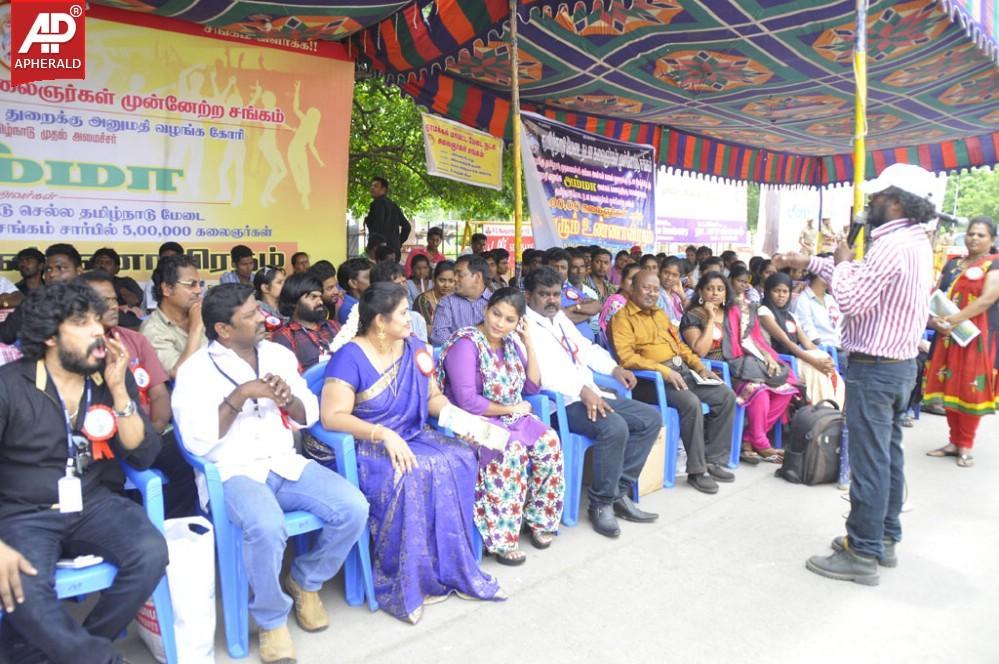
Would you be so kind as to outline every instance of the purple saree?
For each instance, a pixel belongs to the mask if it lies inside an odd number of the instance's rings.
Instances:
[[[357,439],[357,453],[360,487],[370,503],[369,524],[373,542],[373,567],[375,591],[380,607],[397,618],[414,620],[426,599],[444,596],[455,591],[480,599],[493,599],[499,591],[497,581],[480,570],[473,554],[471,536],[473,506],[478,468],[475,454],[466,444],[427,428],[429,380],[417,367],[415,352],[426,347],[415,337],[406,340],[403,355],[395,366],[379,376],[357,343],[349,343],[336,353],[328,365],[326,378],[348,385],[355,393],[354,416],[373,424],[379,424],[398,433],[410,446],[419,467],[407,474],[397,476],[382,444]]]

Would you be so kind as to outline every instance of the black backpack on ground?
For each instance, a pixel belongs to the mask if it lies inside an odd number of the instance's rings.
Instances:
[[[834,483],[838,480],[840,453],[844,423],[844,418],[837,403],[831,400],[825,400],[816,404],[799,408],[792,418],[784,437],[785,454],[782,466],[774,473],[790,482],[810,485]]]

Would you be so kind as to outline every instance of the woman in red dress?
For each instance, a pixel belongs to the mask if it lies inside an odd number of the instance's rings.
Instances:
[[[994,246],[997,232],[995,222],[989,217],[976,217],[970,221],[965,237],[968,256],[949,261],[942,271],[939,287],[960,309],[956,314],[932,320],[930,325],[937,333],[925,374],[924,401],[932,405],[942,405],[946,412],[950,433],[949,444],[927,453],[934,457],[957,457],[957,466],[970,467],[975,463],[971,451],[981,417],[999,409],[999,283],[999,254]],[[966,320],[972,322],[981,332],[964,348],[950,338],[951,328]]]

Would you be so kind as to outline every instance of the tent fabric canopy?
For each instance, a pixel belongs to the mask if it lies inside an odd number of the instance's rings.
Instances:
[[[578,127],[620,139],[655,145],[662,166],[727,179],[789,185],[818,185],[852,180],[854,0],[519,0],[521,106]],[[510,137],[509,3],[505,0],[300,0],[294,4],[219,0],[104,0],[103,4],[164,15],[258,36],[342,40],[362,64],[394,81],[426,108],[499,136]],[[897,161],[916,163],[940,172],[999,162],[999,0],[877,0],[868,10],[868,177]]]

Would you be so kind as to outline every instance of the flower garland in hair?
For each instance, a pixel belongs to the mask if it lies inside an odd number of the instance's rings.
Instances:
[[[330,353],[334,354],[357,336],[359,325],[359,303],[352,308],[345,324],[336,335],[330,347]]]

